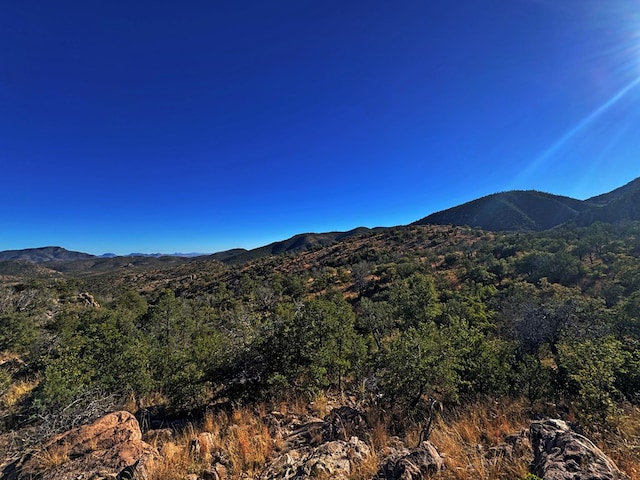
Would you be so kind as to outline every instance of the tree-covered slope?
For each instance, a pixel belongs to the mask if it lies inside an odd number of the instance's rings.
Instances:
[[[470,226],[490,231],[539,231],[557,227],[572,221],[581,226],[588,226],[596,222],[614,223],[640,220],[640,178],[615,190],[583,201],[567,197],[535,191],[511,191],[494,194],[448,209],[434,213],[414,223],[418,225],[436,224],[445,225]]]
[[[609,193],[591,198],[585,201],[589,208],[579,214],[576,220],[577,223],[584,226],[589,225],[597,221],[609,223],[616,223],[628,221],[636,221],[640,220],[640,178],[639,178]]]
[[[583,202],[569,197],[564,197],[536,191],[510,191],[490,195],[440,212],[434,213],[414,223],[418,225],[436,224],[447,225],[469,226],[491,231],[514,231],[523,230],[538,231],[552,228],[573,219],[581,212],[587,208]]]
[[[286,253],[295,253],[311,249],[327,246],[355,236],[359,236],[366,235],[375,230],[364,227],[360,227],[344,232],[308,233],[298,234],[288,239],[276,242],[250,250],[238,249],[217,253],[210,257],[226,263],[236,264],[268,256]]]
[[[627,409],[637,408],[640,389],[640,222],[615,226],[598,223],[588,227],[569,226],[541,232],[489,232],[471,228],[431,225],[390,228],[285,255],[270,255],[233,265],[205,257],[181,262],[84,271],[68,270],[57,275],[34,278],[31,270],[22,280],[17,269],[11,282],[0,285],[0,431],[0,438],[19,438],[30,447],[85,414],[83,408],[99,413],[126,406],[177,415],[254,405],[259,402],[335,395],[385,413],[384,435],[406,435],[418,428],[433,398],[448,412],[491,398],[490,403],[518,398],[533,415],[561,412],[593,431],[612,432],[624,421]],[[516,479],[505,470],[484,478]]]

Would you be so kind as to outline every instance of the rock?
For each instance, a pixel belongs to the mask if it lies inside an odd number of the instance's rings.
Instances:
[[[100,308],[99,304],[91,294],[87,292],[82,292],[77,294],[76,300],[77,302],[82,304],[86,307],[95,308]]]
[[[503,443],[497,446],[488,449],[485,454],[485,458],[508,457],[506,458],[518,457],[516,458],[528,457],[531,453],[531,443],[529,439],[528,431],[523,429],[519,433],[506,436]]]
[[[284,480],[304,480],[321,477],[342,480],[347,480],[352,472],[354,465],[364,460],[370,453],[369,447],[357,437],[353,436],[348,441],[338,440],[326,442],[316,447],[307,447],[292,450],[278,457],[269,463],[259,478],[265,480],[276,478]]]
[[[293,423],[288,428],[292,428],[291,433],[285,441],[287,448],[294,449],[309,446],[317,446],[327,439],[327,434],[328,424],[322,420],[313,418],[309,421],[300,425]]]
[[[324,419],[327,424],[327,430],[325,434],[327,440],[346,440],[354,436],[356,436],[363,440],[367,441],[369,437],[369,428],[368,423],[364,414],[358,410],[347,406],[343,406],[338,408],[333,409]]]
[[[421,480],[427,475],[436,473],[444,468],[444,463],[443,459],[434,446],[430,442],[425,441],[416,449],[410,451],[406,449],[397,450],[383,461],[375,477],[376,480]]]
[[[532,423],[530,430],[534,452],[533,473],[547,480],[625,480],[629,479],[604,453],[587,438],[572,431],[565,421],[554,419],[546,420]]]
[[[217,462],[216,464],[201,472],[200,477],[203,480],[225,480],[229,477],[227,469],[225,466]]]
[[[189,450],[192,457],[198,460],[204,460],[212,465],[200,473],[199,478],[202,480],[224,480],[228,478],[231,471],[232,463],[226,454],[222,451],[215,449],[215,438],[212,433],[204,432],[193,438],[189,441]]]
[[[52,480],[106,479],[111,478],[122,480],[133,478],[146,480],[152,469],[158,454],[155,448],[142,441],[141,431],[135,417],[128,412],[122,411],[109,414],[88,425],[78,427],[56,436],[38,451],[28,453],[19,460],[5,469],[1,478],[6,480],[40,478]]]

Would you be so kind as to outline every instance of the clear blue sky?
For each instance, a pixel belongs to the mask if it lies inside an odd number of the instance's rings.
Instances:
[[[96,254],[107,252],[212,252],[234,247],[256,247],[297,233],[407,224],[428,214],[493,192],[514,189],[535,189],[582,198],[606,192],[640,176],[640,3],[636,0],[608,0],[224,1],[137,1],[2,0],[0,10],[0,250],[55,245]]]

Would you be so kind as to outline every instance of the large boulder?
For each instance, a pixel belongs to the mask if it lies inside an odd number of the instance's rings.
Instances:
[[[346,480],[353,474],[355,466],[363,461],[371,454],[368,445],[356,435],[364,433],[366,426],[363,415],[356,410],[348,407],[341,407],[332,411],[324,420],[312,417],[297,417],[287,418],[276,413],[269,414],[266,419],[275,438],[281,438],[283,446],[282,453],[267,464],[259,478],[263,480],[277,479],[286,480],[300,480],[320,477]]]
[[[128,478],[147,479],[158,454],[156,449],[142,441],[142,435],[137,421],[133,415],[124,411],[110,413],[91,424],[72,429],[55,437],[38,450],[29,453],[3,470],[1,480],[16,480],[38,478],[44,478],[48,480],[123,479]]]
[[[444,461],[442,457],[431,443],[427,441],[423,441],[418,448],[411,450],[404,448],[393,448],[388,451],[388,456],[383,460],[375,477],[376,480],[421,480],[427,476],[436,473],[444,468]]]
[[[370,450],[366,443],[354,436],[348,442],[340,440],[331,441],[323,443],[318,446],[312,446],[291,450],[270,462],[259,477],[262,480],[278,479],[285,480],[308,480],[319,477],[340,480],[347,480],[353,472],[354,467],[370,455]]]
[[[534,460],[533,467],[534,473],[545,480],[627,480],[627,476],[619,470],[615,464],[592,442],[585,437],[572,431],[565,421],[553,419],[546,420],[532,423],[530,428],[532,445],[534,450]]]

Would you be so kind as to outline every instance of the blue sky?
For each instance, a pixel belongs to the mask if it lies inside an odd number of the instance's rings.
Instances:
[[[406,224],[432,213],[496,191],[531,188],[584,199],[608,191],[640,176],[640,3],[636,0],[587,0],[253,1],[132,1],[4,0],[0,5],[0,250],[55,245],[96,254],[107,252],[212,252],[235,247],[255,247],[299,233]]]

